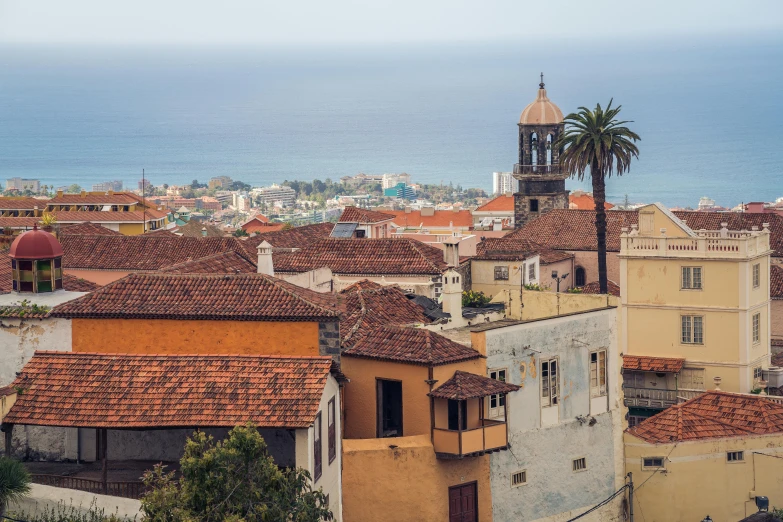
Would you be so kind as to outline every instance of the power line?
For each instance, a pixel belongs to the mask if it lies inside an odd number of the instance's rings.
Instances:
[[[630,487],[626,484],[606,499],[592,508],[585,512],[575,517],[570,519],[565,522],[572,522],[577,520],[593,512],[609,503],[621,493]]]

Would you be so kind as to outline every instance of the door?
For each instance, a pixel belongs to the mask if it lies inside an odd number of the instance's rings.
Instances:
[[[402,394],[402,382],[389,380],[377,379],[377,438],[392,437],[399,437],[403,436],[403,417]]]
[[[449,522],[478,522],[476,503],[477,489],[477,482],[455,486],[449,488]]]

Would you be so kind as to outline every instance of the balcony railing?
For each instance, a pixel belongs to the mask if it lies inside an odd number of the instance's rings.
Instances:
[[[435,428],[433,435],[433,443],[437,458],[456,459],[466,457],[482,455],[489,452],[502,450],[508,448],[506,422],[484,419],[481,426],[471,429],[459,431]]]
[[[621,235],[621,255],[645,257],[653,256],[668,257],[708,257],[741,259],[757,255],[770,249],[769,232],[765,229],[764,231],[744,232],[726,232],[722,238],[719,231],[698,231],[699,236],[682,238],[668,237],[656,237],[633,235],[625,233]]]
[[[515,164],[514,169],[514,174],[560,174],[561,170],[560,165],[556,164],[546,165],[529,165]]]
[[[92,493],[135,499],[140,499],[145,491],[145,487],[143,483],[139,481],[111,482],[107,482],[105,491],[100,480],[96,480],[67,476],[36,474],[32,474],[32,483],[62,488],[71,489]]]
[[[696,390],[673,390],[653,388],[624,387],[623,386],[625,405],[629,407],[637,407],[659,409],[665,409],[678,403],[682,399],[687,400],[698,396],[704,393],[704,391]]]

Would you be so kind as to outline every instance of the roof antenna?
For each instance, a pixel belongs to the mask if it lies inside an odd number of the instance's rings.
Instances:
[[[540,89],[544,89],[545,83],[544,85],[543,75],[544,77],[543,72],[540,73],[541,82],[540,85],[539,83]]]

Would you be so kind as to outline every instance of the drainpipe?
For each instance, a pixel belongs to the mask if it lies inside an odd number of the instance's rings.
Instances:
[[[434,426],[435,422],[434,401],[433,397],[429,397],[430,403],[431,438],[431,442],[434,446]],[[433,367],[430,365],[428,368],[428,378],[425,382],[429,387],[429,392],[431,393],[433,389],[434,384],[437,382],[434,378],[433,373]]]

